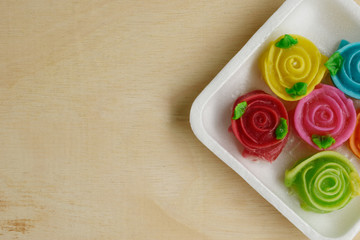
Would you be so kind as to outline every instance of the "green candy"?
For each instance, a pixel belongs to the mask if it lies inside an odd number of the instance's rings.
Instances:
[[[328,213],[342,208],[348,204],[355,196],[360,195],[360,178],[358,173],[355,168],[345,156],[333,151],[322,151],[306,159],[298,161],[293,167],[285,172],[285,185],[295,190],[301,200],[301,206],[304,210],[308,210],[320,213]]]

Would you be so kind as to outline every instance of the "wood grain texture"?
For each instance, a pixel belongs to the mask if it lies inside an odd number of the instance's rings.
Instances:
[[[129,239],[135,240],[156,239],[196,239],[200,240],[255,239],[307,239],[304,235],[289,222],[243,180],[196,139],[189,126],[189,113],[192,102],[200,92],[283,2],[283,0],[232,0],[228,1],[204,0],[195,1],[181,0],[118,1],[100,0],[83,1],[27,0],[11,1],[0,1],[0,77],[0,239],[68,240]]]

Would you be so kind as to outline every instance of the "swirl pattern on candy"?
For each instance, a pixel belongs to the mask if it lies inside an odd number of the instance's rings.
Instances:
[[[327,61],[327,57],[321,54],[317,48],[310,40],[298,35],[289,35],[287,34],[280,37],[269,45],[266,51],[262,55],[260,59],[260,67],[264,80],[274,93],[281,98],[288,101],[296,101],[302,98],[311,92],[315,87],[323,78],[326,72],[326,68],[323,64]]]
[[[281,152],[288,138],[288,115],[283,103],[278,99],[260,90],[256,90],[239,97],[234,103],[231,124],[231,129],[235,136],[244,147],[243,156],[246,157],[250,155],[262,158],[270,162],[274,161]]]
[[[325,65],[329,70],[334,85],[346,94],[351,97],[358,99],[360,99],[360,42],[352,43],[347,42],[346,40],[342,40],[337,51],[333,54],[325,64]]]
[[[360,112],[357,116],[357,120],[356,124],[355,129],[352,134],[349,140],[349,142],[350,148],[355,155],[359,158],[360,158]]]
[[[301,206],[303,209],[321,213],[328,213],[342,208],[348,204],[355,196],[360,195],[360,178],[355,168],[347,158],[339,153],[331,151],[322,151],[306,159],[298,161],[291,169],[286,171],[285,176],[285,185],[295,190],[300,198],[301,200]]]
[[[319,84],[313,91],[313,92],[298,102],[294,114],[294,126],[299,136],[306,142],[318,150],[333,149],[339,146],[350,137],[355,127],[356,121],[356,112],[352,100],[345,97],[344,93],[332,86],[323,84]]]

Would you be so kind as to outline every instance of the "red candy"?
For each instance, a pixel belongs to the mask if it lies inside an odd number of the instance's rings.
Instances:
[[[286,136],[281,139],[277,139],[276,130],[281,122],[281,118],[285,119],[287,124],[289,123],[287,112],[282,102],[278,99],[260,90],[255,90],[238,98],[234,103],[232,117],[234,117],[234,111],[237,105],[242,102],[246,102],[247,104],[246,108],[243,114],[238,120],[231,119],[231,129],[235,136],[244,147],[243,156],[246,157],[250,155],[261,158],[270,162],[274,161],[281,152],[287,141],[288,137],[288,133],[286,131]]]

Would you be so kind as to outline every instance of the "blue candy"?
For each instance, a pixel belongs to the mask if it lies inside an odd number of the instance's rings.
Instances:
[[[360,99],[360,42],[350,43],[346,40],[342,40],[339,45],[338,50],[334,53],[338,52],[341,56],[342,60],[341,64],[334,75],[330,75],[335,86],[347,95],[356,99]]]

